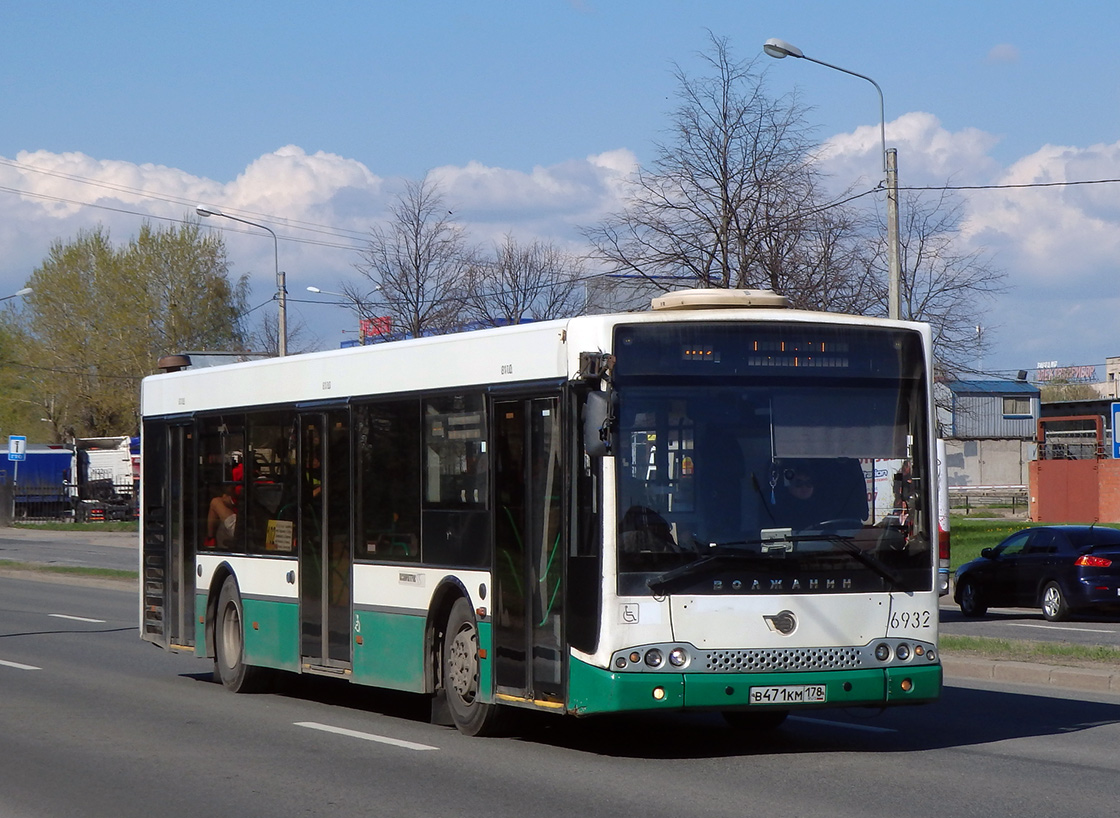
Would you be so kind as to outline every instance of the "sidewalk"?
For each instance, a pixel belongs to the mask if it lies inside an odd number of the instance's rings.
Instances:
[[[956,679],[970,679],[1055,687],[1067,690],[1102,693],[1120,693],[1120,667],[1114,670],[1107,667],[1073,667],[1005,660],[946,656],[943,652],[941,658],[946,682]]]
[[[38,542],[64,540],[67,542],[84,545],[137,548],[139,543],[139,532],[103,531],[90,530],[86,531],[63,531],[23,527],[19,528],[0,526],[0,542],[8,541],[15,542]]]

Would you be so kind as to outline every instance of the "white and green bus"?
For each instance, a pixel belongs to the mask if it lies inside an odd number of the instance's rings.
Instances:
[[[141,637],[165,648],[214,658],[215,677],[234,692],[257,689],[278,671],[319,675],[432,696],[434,718],[472,735],[493,732],[517,708],[580,716],[635,711],[718,711],[734,725],[770,727],[803,708],[910,705],[936,699],[943,679],[937,647],[938,592],[937,495],[928,327],[921,324],[786,309],[783,297],[760,291],[693,290],[657,298],[649,312],[589,316],[205,368],[191,368],[181,357],[142,384]]]

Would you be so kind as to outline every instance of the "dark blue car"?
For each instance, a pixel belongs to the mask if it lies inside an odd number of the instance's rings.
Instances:
[[[1065,620],[1072,612],[1091,609],[1120,608],[1120,530],[1090,525],[1037,526],[1017,532],[993,548],[984,548],[981,557],[957,568],[954,598],[966,617],[981,617],[992,607],[1040,607],[1047,621]]]

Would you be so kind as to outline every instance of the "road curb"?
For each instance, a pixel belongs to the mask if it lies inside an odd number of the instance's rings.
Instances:
[[[959,679],[977,679],[1042,686],[1050,686],[1070,690],[1104,693],[1120,693],[1120,672],[1104,668],[1083,668],[1014,661],[1007,661],[947,656],[942,654],[942,664],[946,680]]]

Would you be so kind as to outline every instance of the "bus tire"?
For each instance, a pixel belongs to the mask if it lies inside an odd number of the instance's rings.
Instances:
[[[453,605],[449,614],[442,647],[442,680],[446,702],[453,722],[459,731],[470,736],[494,735],[498,731],[501,720],[500,706],[485,703],[480,700],[480,666],[478,652],[478,631],[476,622],[468,602],[465,598],[459,598]]]
[[[772,710],[748,711],[737,710],[733,711],[723,711],[722,715],[726,722],[734,729],[758,733],[768,732],[776,729],[782,725],[789,715],[789,711],[783,710]]]
[[[226,578],[221,588],[215,619],[214,639],[215,645],[215,677],[230,691],[236,693],[252,693],[263,689],[266,679],[265,669],[245,664],[244,659],[244,627],[243,606],[235,578],[231,575]]]

